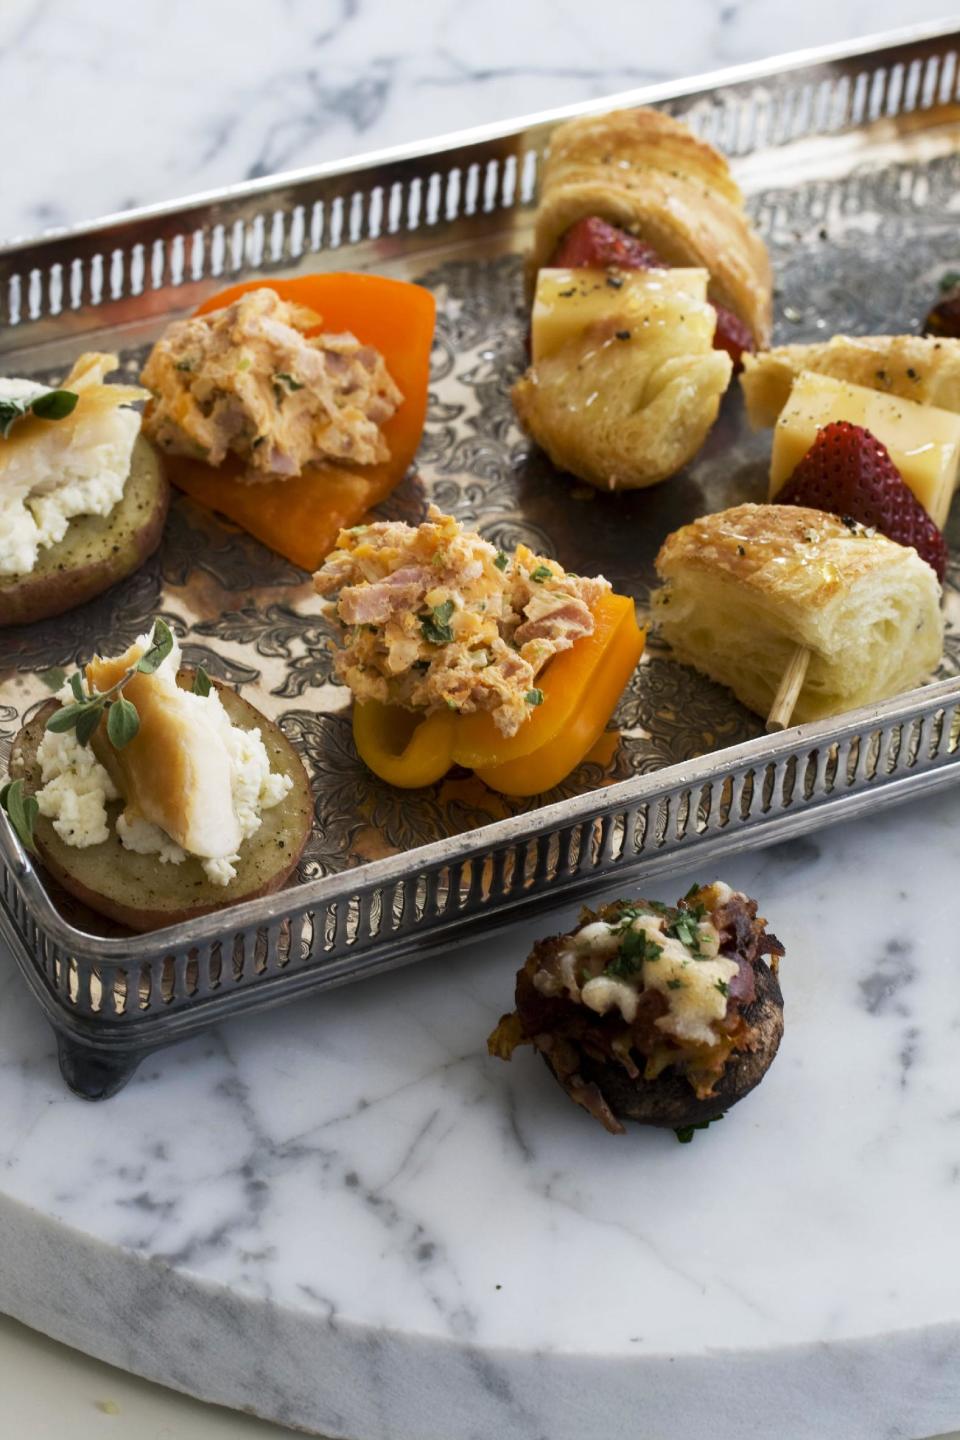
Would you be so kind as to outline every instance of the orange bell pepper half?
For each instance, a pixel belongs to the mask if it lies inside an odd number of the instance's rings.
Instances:
[[[401,788],[420,788],[441,779],[455,763],[473,770],[490,788],[515,797],[545,793],[566,778],[595,746],[643,652],[646,634],[638,628],[632,598],[608,593],[594,607],[595,630],[552,659],[537,681],[544,698],[512,738],[500,735],[489,712],[460,715],[451,711],[438,712],[420,719],[411,711],[373,701],[354,704],[353,729],[357,751],[370,769],[382,779]]]
[[[207,299],[194,313],[202,315],[227,306],[251,289],[272,288],[283,300],[310,307],[322,317],[323,325],[307,333],[351,331],[361,342],[377,348],[404,397],[404,403],[381,428],[392,458],[383,464],[363,467],[332,465],[307,469],[299,476],[249,485],[241,482],[242,461],[229,455],[217,469],[190,457],[168,456],[167,465],[172,482],[201,504],[224,515],[281,555],[307,570],[316,569],[334,545],[339,531],[358,523],[369,510],[385,498],[405,476],[418,447],[426,415],[430,361],[436,311],[434,295],[419,285],[365,273],[324,273],[288,279],[263,279],[235,285]]]

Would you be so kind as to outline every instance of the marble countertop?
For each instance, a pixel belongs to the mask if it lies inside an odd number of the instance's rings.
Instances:
[[[155,1057],[114,1100],[96,1107],[69,1097],[57,1079],[52,1036],[13,972],[0,974],[0,1065],[6,1113],[0,1148],[0,1263],[4,1308],[49,1334],[152,1378],[326,1434],[374,1440],[461,1440],[503,1434],[518,1440],[605,1440],[637,1404],[657,1440],[686,1440],[707,1413],[713,1440],[872,1440],[937,1433],[960,1418],[956,1236],[960,1156],[956,1077],[960,976],[943,943],[952,932],[953,878],[960,863],[960,794],[954,792],[736,859],[723,868],[730,882],[758,896],[789,951],[782,967],[787,1023],[781,1054],[758,1092],[687,1147],[665,1131],[613,1137],[570,1104],[529,1052],[507,1065],[486,1056],[483,1039],[508,1000],[534,927],[517,926],[495,944],[471,945],[373,981],[227,1026]],[[695,876],[683,874],[657,890],[681,894]],[[571,918],[561,911],[539,934]]]
[[[108,1107],[85,1106],[62,1089],[50,1034],[15,974],[0,965],[0,1062],[7,1118],[0,1141],[0,1309],[101,1358],[191,1392],[356,1440],[448,1440],[505,1433],[520,1440],[600,1440],[642,1394],[646,1427],[659,1438],[850,1440],[922,1436],[960,1422],[960,1317],[955,1284],[960,1141],[954,1072],[960,989],[945,952],[960,845],[960,795],[950,794],[735,861],[726,877],[757,894],[786,944],[787,1033],[781,1057],[757,1095],[688,1148],[658,1133],[613,1140],[572,1107],[528,1055],[507,1067],[485,1058],[483,1038],[504,1007],[532,930],[515,926],[490,950],[469,946],[391,977],[228,1027],[155,1058]],[[21,235],[137,205],[642,84],[943,16],[943,5],[894,1],[608,0],[601,21],[571,0],[500,1],[251,0],[105,0],[82,8],[60,0],[6,0],[0,11],[0,122],[9,136],[31,115],[30,143],[0,189],[0,235]]]
[[[267,174],[590,98],[653,82],[949,16],[946,0],[684,0],[605,0],[600,14],[577,0],[314,0],[202,0],[141,0],[137,5],[111,0],[80,6],[68,0],[5,0],[0,9],[0,132],[19,135],[29,115],[29,159],[6,167],[0,202],[0,236],[20,235]]]

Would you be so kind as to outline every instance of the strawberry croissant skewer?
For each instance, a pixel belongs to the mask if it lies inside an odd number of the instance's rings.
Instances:
[[[728,685],[745,705],[768,719],[769,729],[824,718],[902,692],[922,682],[936,666],[942,652],[943,629],[938,578],[947,560],[942,538],[916,501],[877,440],[860,428],[842,422],[824,428],[774,504],[742,505],[696,521],[668,537],[655,562],[663,584],[653,597],[654,614],[677,659]]]
[[[814,443],[777,496],[778,503],[819,509],[874,530],[903,545],[912,546],[934,571],[942,583],[946,569],[947,551],[943,536],[901,476],[884,445],[870,431],[845,421],[838,421],[821,428]],[[811,650],[798,645],[785,669],[767,719],[767,732],[783,730],[789,725],[809,668]]]

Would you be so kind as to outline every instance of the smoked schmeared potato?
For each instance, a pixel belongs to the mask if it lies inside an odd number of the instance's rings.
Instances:
[[[72,610],[138,570],[159,545],[169,505],[169,487],[161,456],[141,434],[134,443],[129,476],[121,499],[108,516],[85,515],[71,520],[64,538],[57,544],[40,550],[35,569],[26,575],[0,576],[0,627],[35,622]]]
[[[668,1069],[654,1080],[632,1080],[621,1065],[598,1060],[581,1051],[580,1073],[585,1081],[595,1083],[618,1119],[667,1128],[679,1129],[716,1119],[748,1094],[762,1079],[776,1055],[783,1032],[783,998],[778,980],[765,962],[759,959],[755,964],[757,994],[755,1000],[743,1009],[743,1017],[759,1031],[759,1046],[753,1051],[735,1051],[730,1057],[710,1097],[699,1100],[686,1077],[677,1071]]]
[[[294,787],[276,806],[263,812],[261,828],[241,846],[236,877],[226,886],[215,885],[206,877],[199,859],[189,856],[181,865],[163,864],[156,855],[138,854],[124,848],[113,829],[106,842],[84,849],[69,846],[56,834],[51,820],[39,815],[33,832],[44,867],[65,890],[94,910],[140,933],[176,923],[279,890],[294,871],[311,830],[313,803],[309,781],[297,752],[276,725],[232,690],[213,681],[231,721],[245,729],[259,728],[273,769],[291,777]],[[31,793],[41,786],[36,754],[48,719],[58,707],[52,700],[17,734],[11,754],[10,776],[23,776]],[[194,671],[182,669],[177,679],[182,688],[191,689]],[[122,800],[107,805],[111,824],[123,808]]]

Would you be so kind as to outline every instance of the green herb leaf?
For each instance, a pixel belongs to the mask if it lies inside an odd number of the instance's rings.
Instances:
[[[454,638],[453,631],[449,623],[454,611],[454,601],[450,599],[437,606],[433,607],[429,615],[421,617],[421,630],[424,637],[430,644],[441,645],[451,643]]]
[[[62,667],[55,666],[41,673],[40,678],[47,687],[54,692],[60,689],[67,679],[66,672]]]
[[[192,689],[194,694],[201,696],[208,696],[211,690],[211,682],[202,664],[196,670]]]
[[[684,900],[689,900],[700,891],[704,887],[698,882],[694,882],[684,896]]]
[[[0,399],[0,437],[7,438],[16,422],[31,413],[42,419],[55,421],[66,417],[74,410],[78,401],[78,395],[73,392],[58,389],[41,394],[31,400],[7,398]]]
[[[7,813],[15,832],[24,848],[33,854],[37,853],[33,832],[36,819],[39,813],[38,803],[34,796],[24,794],[24,780],[18,779],[6,784],[0,792],[0,804]]]
[[[538,688],[534,688],[525,693],[525,700],[528,705],[536,707],[543,703],[544,697],[542,690]]]
[[[717,979],[715,987],[725,998],[729,993],[729,987],[727,982],[721,979]]]
[[[695,1131],[706,1130],[712,1124],[717,1123],[725,1117],[722,1113],[711,1120],[707,1120],[674,1129],[674,1133],[678,1141],[683,1144],[689,1143],[693,1140]]]
[[[550,580],[554,578],[554,572],[545,564],[539,564],[530,574],[530,579],[535,582],[540,583]]]
[[[620,948],[617,955],[606,968],[605,972],[618,978],[625,978],[638,972],[645,962],[658,960],[663,948],[650,938],[645,931],[631,928],[632,920],[620,934]]]
[[[960,272],[952,270],[946,272],[941,278],[939,285],[940,292],[944,294],[960,286]]]
[[[507,567],[509,563],[509,558],[505,551],[499,550],[496,555],[493,563],[499,570],[504,571]]]
[[[152,633],[151,644],[141,657],[136,667],[141,673],[150,674],[154,673],[171,652],[173,648],[174,640],[172,633],[164,621],[159,618],[155,622]]]
[[[669,936],[676,938],[689,949],[695,952],[699,950],[699,934],[698,917],[695,912],[691,911],[678,911],[674,920],[665,927],[665,933]]]
[[[104,702],[98,700],[93,702],[83,709],[83,713],[78,717],[75,727],[78,744],[87,745],[99,726],[104,711]]]
[[[75,672],[70,678],[70,687],[76,701],[81,704],[85,703],[88,697],[84,693],[83,685],[81,677],[79,673]]]
[[[67,705],[63,706],[53,714],[47,722],[46,729],[54,733],[64,733],[74,728],[82,715],[87,712],[90,705],[86,702]]]
[[[108,736],[115,749],[119,750],[125,747],[138,733],[140,726],[139,716],[135,704],[121,696],[111,704],[108,712],[107,725]]]
[[[274,378],[278,381],[283,381],[288,387],[291,392],[295,392],[301,390],[306,387],[302,383],[297,381],[291,374],[284,372],[277,372]]]

